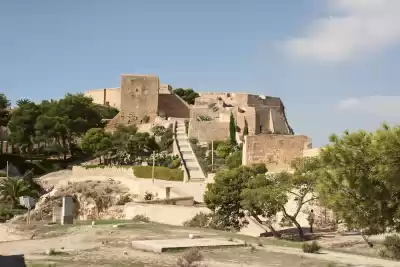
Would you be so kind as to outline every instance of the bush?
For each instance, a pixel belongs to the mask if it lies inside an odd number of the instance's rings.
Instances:
[[[156,166],[154,172],[154,178],[157,179],[172,181],[183,181],[184,177],[184,173],[183,170],[179,169],[172,169],[165,167],[160,167]],[[152,178],[152,166],[135,166],[133,167],[134,171],[134,175],[139,178]]]
[[[174,159],[171,163],[170,163],[168,167],[171,169],[175,169],[180,167],[181,165],[181,159],[179,158]]]
[[[252,164],[251,166],[254,171],[258,174],[263,174],[267,173],[268,170],[267,169],[265,164],[263,163],[255,163],[257,164]]]
[[[184,222],[183,225],[184,226],[188,227],[205,228],[209,227],[211,219],[212,219],[212,216],[213,215],[201,212],[197,214],[190,220]]]
[[[320,251],[321,247],[316,241],[311,242],[313,243],[303,243],[302,246],[303,252],[308,253],[318,253]]]
[[[149,123],[150,119],[151,118],[147,115],[144,115],[141,122],[144,123]]]
[[[0,177],[7,177],[7,173],[4,171],[0,171]]]
[[[200,262],[202,262],[204,258],[203,257],[203,256],[198,248],[192,248],[183,254],[182,257],[178,258],[178,260],[176,264],[177,267],[195,267],[200,266]]]
[[[160,125],[156,125],[152,127],[151,130],[155,136],[161,136],[165,133],[166,129],[164,126]]]
[[[148,218],[146,215],[137,214],[139,215],[134,216],[132,219],[132,221],[137,222],[143,222],[147,223],[150,222],[149,216]]]
[[[380,256],[386,258],[394,259],[396,260],[400,260],[400,237],[397,235],[392,235],[385,237],[383,244],[384,248],[380,251]]]
[[[229,169],[232,169],[237,168],[242,165],[242,152],[240,151],[235,151],[237,152],[233,152],[230,156],[227,157],[226,161]]]

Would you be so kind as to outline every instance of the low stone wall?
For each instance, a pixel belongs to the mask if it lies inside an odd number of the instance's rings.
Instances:
[[[211,121],[197,121],[194,119],[190,120],[189,130],[188,134],[190,138],[196,138],[199,142],[203,142],[220,141],[227,140],[229,137],[229,122]]]
[[[118,167],[90,168],[86,168],[82,166],[73,166],[72,171],[72,175],[77,177],[92,176],[122,176],[134,178],[133,169],[128,167],[126,168],[122,167]]]
[[[182,226],[184,222],[193,218],[197,214],[201,212],[206,213],[210,212],[209,208],[201,207],[190,207],[170,205],[147,204],[139,203],[126,203],[125,206],[125,219],[131,219],[137,215],[144,215],[148,217],[151,221],[171,225]]]

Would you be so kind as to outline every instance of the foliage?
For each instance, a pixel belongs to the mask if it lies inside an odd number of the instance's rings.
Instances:
[[[250,167],[242,166],[231,170],[224,170],[217,172],[213,183],[207,185],[207,190],[204,196],[204,200],[208,208],[212,210],[219,219],[219,224],[227,230],[239,230],[249,222],[245,218],[245,213],[242,204],[243,198],[241,193],[246,186],[250,179],[257,175]]]
[[[323,149],[320,154],[322,168],[319,172],[320,182],[317,188],[323,204],[334,211],[337,217],[345,222],[350,228],[363,229],[370,233],[384,232],[388,227],[396,231],[400,231],[400,223],[398,219],[400,215],[400,188],[398,184],[398,175],[400,171],[400,127],[391,128],[384,124],[382,128],[373,133],[369,133],[362,131],[350,133],[346,131],[341,137],[333,134],[330,138],[330,144]]]
[[[168,166],[169,168],[174,169],[179,168],[181,165],[181,159],[179,157],[179,156],[173,160]]]
[[[230,116],[229,127],[229,139],[231,146],[235,146],[237,145],[236,138],[236,128],[235,119],[233,115],[233,113],[232,112]]]
[[[132,221],[137,222],[141,222],[148,223],[150,222],[150,218],[148,216],[139,214],[137,215],[135,215],[132,219]]]
[[[290,222],[296,226],[300,239],[304,240],[304,234],[302,228],[298,222],[297,217],[304,205],[317,199],[314,192],[318,176],[313,172],[318,166],[318,160],[311,158],[295,160],[292,165],[295,173],[289,173],[283,172],[267,176],[263,175],[259,175],[250,180],[242,194],[243,199],[242,203],[244,208],[252,214],[258,216],[262,216],[270,220],[279,212],[283,212],[283,219]],[[297,206],[291,214],[285,206],[292,196]],[[262,174],[266,168],[252,168]]]
[[[112,147],[112,138],[111,134],[105,132],[104,129],[100,128],[92,128],[87,131],[80,141],[80,146],[84,152],[89,153],[91,153],[97,155],[103,155],[109,151]]]
[[[212,118],[209,116],[199,116],[195,119],[198,121],[212,121]]]
[[[7,177],[7,172],[5,171],[0,171],[0,177]]]
[[[166,151],[170,149],[173,143],[173,126],[171,123],[166,130],[164,132],[161,137],[160,144],[159,142],[160,151]]]
[[[10,131],[9,140],[10,138],[11,143],[19,145],[19,147],[29,153],[31,152],[35,135],[35,123],[37,119],[40,114],[40,110],[38,106],[34,103],[28,100],[24,100],[22,101],[18,101],[17,104],[18,105],[13,112],[10,120],[8,123],[8,127]]]
[[[0,127],[5,126],[7,126],[10,116],[10,111],[9,109],[11,104],[10,102],[4,94],[0,93]]]
[[[154,160],[155,166],[168,167],[172,166],[172,163],[177,160],[179,160],[178,161],[180,165],[180,161],[179,156],[175,155],[172,156],[164,152],[162,152],[154,155]],[[152,166],[153,164],[153,154],[146,159],[148,166]],[[176,161],[174,164],[176,165]]]
[[[388,258],[396,260],[400,260],[400,236],[399,236],[396,234],[392,235],[390,235],[385,237],[383,244],[383,248],[384,249],[380,250],[380,256],[386,258]]]
[[[216,152],[217,156],[224,159],[228,157],[231,153],[232,151],[232,147],[229,143],[225,142],[222,142],[218,144],[216,148]]]
[[[313,241],[310,243],[304,243],[302,244],[302,248],[303,252],[308,253],[319,253],[319,252],[321,248],[321,246],[316,242],[318,241]]]
[[[102,119],[113,119],[119,112],[119,110],[117,108],[109,106],[104,105],[94,104],[94,109],[98,112]]]
[[[154,125],[151,129],[152,133],[156,136],[160,136],[160,137],[165,133],[166,129],[164,126],[160,125]]]
[[[36,153],[43,153],[62,154],[66,160],[68,154],[73,155],[77,152],[76,140],[83,136],[89,129],[103,127],[102,119],[104,115],[104,108],[94,103],[92,99],[84,96],[83,94],[68,94],[60,100],[43,101],[38,105],[29,100],[25,99],[17,101],[17,107],[13,112],[10,120],[8,124],[10,131],[10,141],[19,148],[22,153],[32,154],[32,148],[34,144],[40,145],[40,149]]]
[[[8,201],[7,200],[11,201],[11,207],[14,209],[19,202],[19,197],[23,196],[27,196],[36,197],[38,193],[38,192],[33,190],[29,184],[28,182],[27,182],[23,179],[14,178],[8,177],[10,178],[3,178],[0,182],[0,197],[4,200]]]
[[[195,102],[195,98],[199,97],[199,94],[192,89],[188,88],[189,89],[177,88],[173,90],[173,93],[177,95],[181,98],[186,102],[191,105],[193,105]]]
[[[212,218],[212,214],[200,212],[201,213],[198,213],[191,219],[183,223],[183,226],[189,227],[204,228],[208,227]]]
[[[150,117],[148,115],[144,115],[141,121],[141,123],[144,123],[145,124],[150,122]]]
[[[184,177],[184,175],[183,170],[179,169],[172,169],[165,167],[160,167],[156,166],[155,168],[154,166],[154,178],[157,179],[172,181],[183,181]],[[133,167],[134,173],[134,175],[139,178],[152,178],[152,173],[153,167],[151,166],[135,166]]]
[[[199,249],[197,248],[192,248],[184,253],[182,257],[178,258],[176,265],[178,267],[198,267],[202,266],[201,263],[204,259],[204,258]]]
[[[246,119],[245,118],[244,123],[245,123],[243,131],[243,137],[248,135],[249,134],[248,129],[248,123]]]
[[[237,168],[242,165],[242,151],[236,151],[227,157],[226,162],[228,166],[229,169]]]

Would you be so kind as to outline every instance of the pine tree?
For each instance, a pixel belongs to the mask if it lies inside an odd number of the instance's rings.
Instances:
[[[236,129],[235,120],[233,115],[231,112],[229,125],[230,137],[230,144],[233,146],[237,145],[236,138]]]

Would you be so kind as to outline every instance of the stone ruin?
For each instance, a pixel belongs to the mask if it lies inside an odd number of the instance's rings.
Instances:
[[[280,98],[276,97],[239,93],[200,93],[200,97],[196,98],[194,105],[189,105],[178,96],[173,94],[171,85],[161,84],[158,76],[150,75],[128,75],[121,75],[121,83],[120,88],[109,88],[89,91],[84,94],[92,97],[95,103],[114,106],[120,110],[119,114],[109,122],[107,128],[113,130],[117,124],[141,124],[152,123],[159,118],[177,118],[189,120],[188,137],[196,138],[201,142],[208,142],[220,140],[227,140],[229,136],[229,126],[230,114],[234,116],[237,128],[237,140],[246,140],[243,151],[243,164],[260,163],[265,163],[270,170],[281,170],[287,168],[291,160],[297,157],[302,157],[304,153],[312,147],[310,138],[302,135],[296,136],[287,119],[284,105]],[[244,138],[243,133],[246,123],[248,127],[248,136]]]

